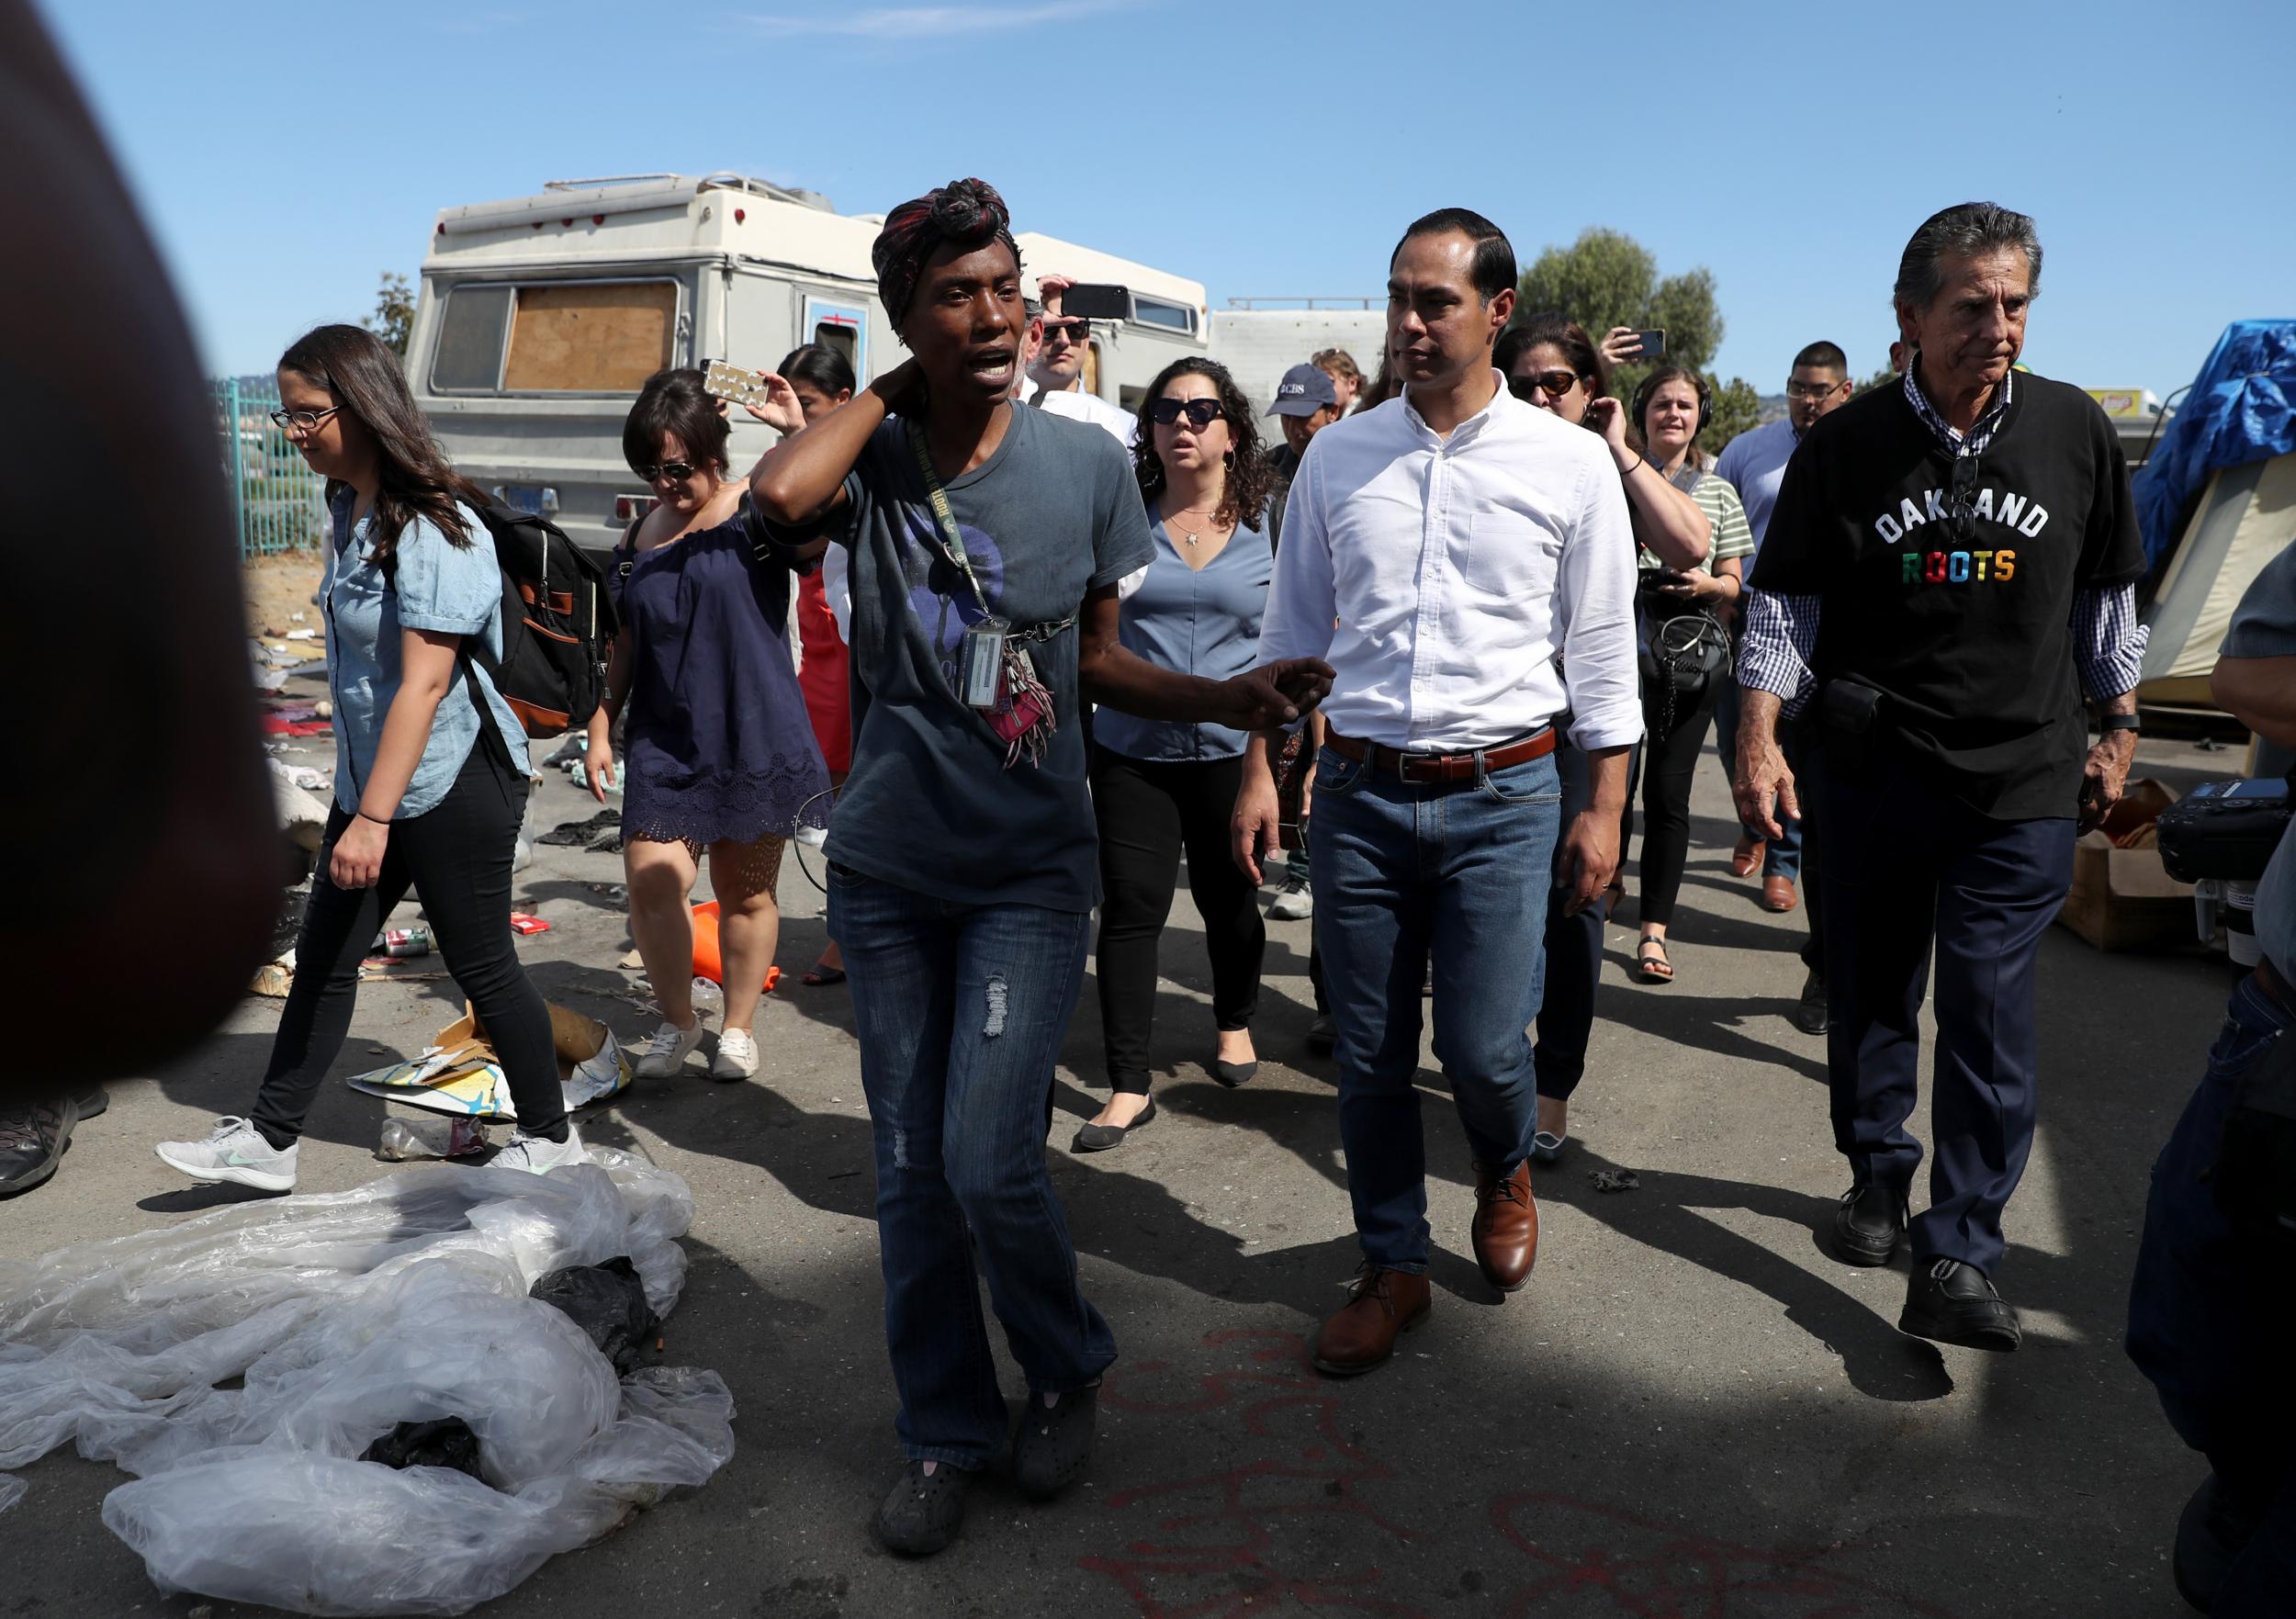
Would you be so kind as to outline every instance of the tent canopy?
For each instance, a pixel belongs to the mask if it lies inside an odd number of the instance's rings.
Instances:
[[[2268,459],[2296,450],[2296,320],[2239,320],[2227,327],[2144,465],[2133,475],[2133,489],[2148,565],[2155,577],[2184,534],[2197,499],[2217,470]]]

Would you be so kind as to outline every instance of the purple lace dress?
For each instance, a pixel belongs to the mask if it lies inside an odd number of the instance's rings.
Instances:
[[[624,838],[705,844],[791,836],[800,825],[826,826],[829,806],[827,772],[811,728],[787,636],[793,573],[753,539],[748,497],[735,519],[648,551],[633,554],[627,534],[609,571],[634,658],[622,770],[625,777]]]

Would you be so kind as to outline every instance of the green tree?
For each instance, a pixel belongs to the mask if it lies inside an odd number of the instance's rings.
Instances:
[[[1853,388],[1852,398],[1859,397],[1878,388],[1896,384],[1899,375],[1887,366],[1884,366]]]
[[[1666,333],[1666,360],[1701,372],[1714,393],[1715,414],[1699,444],[1714,455],[1735,435],[1760,423],[1760,406],[1755,389],[1741,377],[1725,383],[1706,370],[1727,331],[1711,271],[1703,266],[1660,278],[1655,255],[1625,232],[1590,226],[1569,247],[1547,246],[1519,281],[1518,319],[1550,310],[1564,312],[1599,343],[1612,328],[1662,329]],[[1626,401],[1654,366],[1629,361],[1615,368],[1614,391]]]
[[[415,303],[414,293],[406,277],[400,274],[385,272],[381,277],[375,313],[364,322],[366,329],[374,332],[404,361],[406,355]]]

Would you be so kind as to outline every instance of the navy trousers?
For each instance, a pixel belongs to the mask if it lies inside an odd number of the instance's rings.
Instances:
[[[2069,889],[2075,826],[2072,817],[1996,821],[1927,786],[1893,760],[1854,778],[1828,763],[1824,768],[1822,879],[1829,1017],[1828,1058],[1834,1136],[1857,1182],[1908,1190],[1923,1150],[1906,1127],[1918,1101],[1920,1013],[1934,945],[1936,1040],[1931,1086],[1933,1138],[1930,1207],[1910,1223],[1916,1259],[1952,1258],[1991,1275],[2003,1254],[2002,1214],[2030,1155],[2036,1100],[2035,979],[2039,942]]]

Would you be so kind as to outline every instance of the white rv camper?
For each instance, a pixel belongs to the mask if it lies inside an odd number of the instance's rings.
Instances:
[[[763,369],[808,341],[840,348],[863,383],[898,364],[902,352],[876,301],[869,252],[882,218],[840,216],[819,196],[736,175],[656,174],[551,183],[535,196],[443,209],[425,257],[407,359],[413,393],[461,471],[512,505],[550,514],[579,545],[602,551],[651,500],[621,455],[620,428],[639,386],[657,368],[718,359]],[[1086,384],[1103,398],[1129,407],[1170,358],[1206,352],[1209,313],[1200,284],[1032,232],[1019,237],[1030,295],[1041,272],[1124,288],[1123,315],[1096,322]],[[771,433],[736,411],[731,455],[745,467],[771,444]]]

